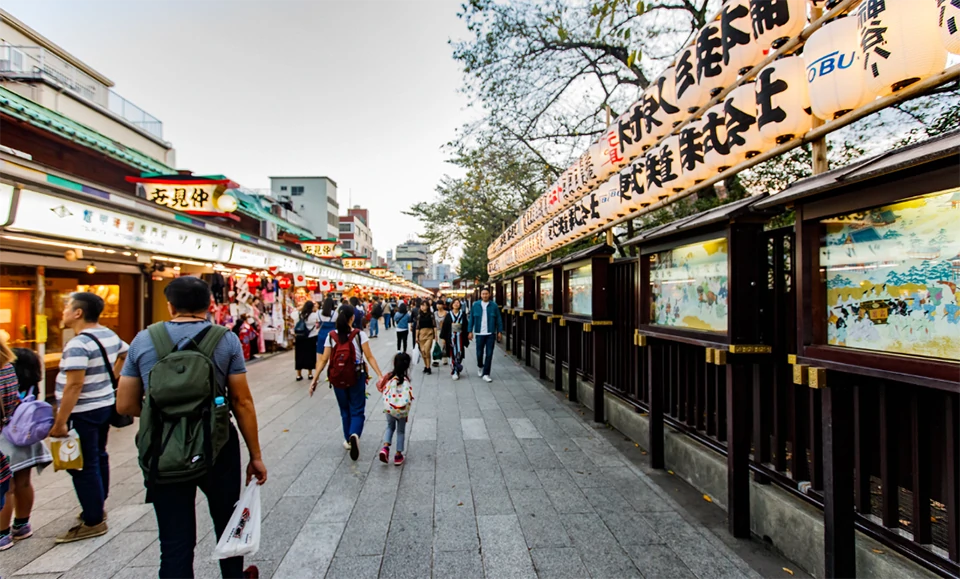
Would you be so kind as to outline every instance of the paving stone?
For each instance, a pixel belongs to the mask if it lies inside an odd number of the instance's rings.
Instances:
[[[475,511],[477,515],[507,515],[515,513],[506,485],[502,480],[498,483],[476,486],[471,486],[474,501]]]
[[[336,552],[336,557],[349,556],[378,555],[383,553],[386,538],[390,523],[389,515],[382,513],[365,513],[352,516],[347,524]]]
[[[643,577],[631,559],[618,548],[601,551],[594,549],[586,549],[580,548],[580,556],[592,579],[643,579]]]
[[[433,519],[403,518],[393,517],[389,531],[381,568],[381,574],[385,577],[408,577],[412,579],[430,576],[432,565]]]
[[[530,418],[522,417],[520,418],[508,418],[509,423],[514,432],[515,436],[519,439],[541,439],[543,438],[541,434],[530,420]]]
[[[462,436],[464,441],[473,440],[486,440],[490,438],[485,422],[483,418],[465,418],[461,420],[462,428]]]
[[[527,550],[517,515],[485,515],[476,517],[480,537],[485,551],[489,549],[510,550]]]
[[[327,570],[326,577],[329,579],[376,579],[379,574],[381,563],[381,555],[374,556],[342,557],[335,557]],[[312,577],[318,577],[322,575],[316,574]]]
[[[663,545],[626,545],[625,549],[643,576],[648,578],[669,579],[686,579],[694,576],[693,572],[689,569],[670,547]]]
[[[484,579],[483,566],[481,557],[477,549],[468,551],[437,551],[434,555],[433,577],[440,579],[450,578],[459,579]]]
[[[282,560],[274,576],[280,579],[293,579],[323,576],[333,557],[344,529],[344,523],[305,524]]]
[[[563,466],[553,449],[542,439],[523,439],[520,443],[531,466],[537,470],[562,468]]]
[[[142,531],[144,532],[130,532],[120,533],[110,541],[74,566],[63,575],[62,579],[108,579],[118,572],[132,559],[156,539],[156,532]]]
[[[477,525],[477,519],[470,508],[457,511],[438,512],[435,517],[434,536],[434,550],[439,551],[465,551],[470,550],[477,551],[480,546]]]
[[[525,549],[521,550],[508,549],[504,550],[495,548],[493,549],[484,549],[482,555],[484,571],[487,579],[510,579],[537,578],[529,552]]]
[[[408,428],[407,437],[407,441],[435,441],[437,438],[437,422],[436,418],[423,418],[418,417],[409,421],[407,427]]]
[[[589,576],[576,548],[567,548],[533,548],[530,552],[539,579],[581,579]]]

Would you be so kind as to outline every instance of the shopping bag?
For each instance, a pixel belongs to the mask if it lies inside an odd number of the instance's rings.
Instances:
[[[443,354],[441,347],[438,341],[434,341],[433,346],[432,352],[432,356],[433,360],[440,360]]]
[[[79,470],[83,468],[83,459],[79,437],[75,430],[71,429],[66,437],[60,438],[51,437],[50,451],[53,457],[54,469],[56,471],[71,469],[74,470]]]
[[[260,485],[253,479],[245,488],[238,502],[227,526],[213,552],[213,559],[217,560],[235,557],[252,555],[258,552],[261,532],[261,512]]]

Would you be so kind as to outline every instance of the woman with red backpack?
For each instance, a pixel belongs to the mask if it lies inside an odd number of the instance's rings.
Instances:
[[[355,461],[359,458],[359,440],[363,430],[366,396],[366,385],[369,377],[364,358],[369,362],[379,379],[382,373],[370,348],[368,335],[364,331],[354,328],[355,317],[362,314],[353,307],[346,305],[339,308],[335,331],[331,331],[326,339],[323,352],[310,388],[310,396],[315,392],[322,371],[329,361],[328,379],[333,389],[340,409],[344,438],[344,447],[349,450],[351,459]]]

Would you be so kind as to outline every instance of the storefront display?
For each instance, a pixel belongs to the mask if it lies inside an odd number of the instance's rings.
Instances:
[[[593,274],[591,265],[586,265],[567,271],[566,312],[570,314],[591,317],[593,313],[592,303],[593,293]]]
[[[541,311],[553,311],[553,295],[554,289],[553,276],[552,272],[538,277],[538,300],[537,309]]]
[[[650,255],[650,324],[726,334],[728,326],[728,266],[727,239],[721,238],[679,247]]]
[[[960,237],[956,225],[960,216],[960,188],[918,197],[865,211],[828,218],[821,221],[825,233],[821,244],[820,267],[825,270],[827,301],[827,342],[831,345],[960,361],[960,291]]]

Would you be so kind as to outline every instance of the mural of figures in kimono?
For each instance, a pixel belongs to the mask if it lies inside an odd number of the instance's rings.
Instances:
[[[592,317],[592,299],[593,283],[592,266],[586,265],[572,270],[567,273],[568,277],[567,312],[571,314],[584,316],[588,317]]]
[[[825,235],[821,250],[821,262],[826,281],[828,313],[828,343],[832,345],[955,360],[960,358],[960,234],[960,188],[912,199],[867,211],[824,219]]]
[[[650,320],[653,324],[720,333],[726,333],[728,326],[728,259],[727,240],[722,238],[684,246],[651,255],[650,279],[651,291],[651,311]]]

